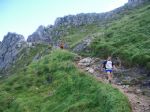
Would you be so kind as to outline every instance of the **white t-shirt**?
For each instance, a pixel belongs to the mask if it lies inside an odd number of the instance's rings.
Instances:
[[[113,68],[112,65],[112,61],[107,61],[106,66],[105,64],[106,68],[107,69],[112,69]]]

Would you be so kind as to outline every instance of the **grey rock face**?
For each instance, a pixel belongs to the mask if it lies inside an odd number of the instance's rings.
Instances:
[[[67,28],[68,29],[72,27],[77,27],[83,25],[88,25],[94,23],[101,23],[106,21],[117,17],[116,15],[119,13],[121,13],[124,9],[124,7],[120,7],[115,10],[105,13],[83,13],[75,15],[70,15],[63,17],[57,18],[54,25],[53,26],[51,25],[47,27],[41,26],[31,35],[28,37],[27,42],[33,42],[37,43],[41,42],[46,43],[51,43],[59,38],[69,34],[69,32],[67,32]]]
[[[0,48],[2,43],[0,40]]]
[[[126,10],[127,7],[121,6],[123,7],[120,7],[109,12],[103,13],[83,13],[75,15],[70,15],[58,18],[56,20],[54,25],[55,27],[60,26],[68,26],[66,27],[76,26],[85,25],[97,22],[100,23],[98,22],[102,22],[118,17],[116,16],[118,13],[122,13],[125,9]],[[139,5],[150,1],[150,0],[128,0],[127,6],[128,5],[130,7]]]
[[[59,25],[69,26],[67,25],[77,26],[85,24],[89,24],[94,22],[99,19],[98,14],[94,13],[91,13],[87,14],[83,14],[71,15],[60,18],[57,18],[55,22],[55,26],[61,26]]]
[[[89,66],[91,64],[92,60],[92,58],[88,57],[86,58],[85,58],[79,61],[78,65],[83,66]]]
[[[54,25],[51,25],[47,27],[41,26],[31,35],[28,37],[27,42],[31,42],[40,43],[38,42],[47,43],[54,43],[52,42],[56,41],[62,37],[67,35],[70,33],[66,30],[72,27],[78,27],[82,25],[87,25],[95,23],[99,24],[104,23],[105,23],[110,20],[117,18],[119,17],[117,15],[121,13],[126,10],[126,7],[120,7],[116,9],[109,12],[103,13],[83,13],[75,15],[70,15],[62,17],[57,18]]]
[[[88,37],[86,38],[74,47],[73,50],[75,52],[82,52],[80,51],[86,50],[86,49],[91,43],[93,39],[93,37]]]
[[[113,19],[117,17],[116,15],[123,12],[125,9],[126,11],[126,7],[122,6],[123,7],[120,7],[111,11],[104,13],[82,13],[75,15],[70,15],[62,17],[56,19],[54,26],[56,27],[61,26],[65,26],[69,27],[74,26],[86,25],[94,23],[101,23],[106,21],[109,20]]]
[[[65,35],[67,35],[68,31],[67,33],[66,28],[60,28],[60,26],[56,26],[58,27],[51,25],[50,25],[46,27],[42,26],[40,26],[33,34],[28,37],[27,42],[36,43],[52,44],[56,43],[56,42],[58,39],[59,38]]]
[[[150,0],[128,0],[128,5],[132,7],[135,7],[146,2],[150,2]]]
[[[70,33],[66,31],[68,30],[67,29],[72,27],[77,27],[83,25],[88,25],[93,23],[97,23],[99,24],[104,23],[108,23],[106,22],[113,19],[117,19],[119,18],[118,14],[122,13],[127,10],[131,7],[131,8],[144,3],[150,1],[148,0],[128,0],[128,3],[124,6],[118,8],[109,12],[103,13],[83,13],[75,15],[70,15],[62,17],[57,18],[54,25],[53,26],[51,25],[47,27],[41,26],[39,26],[39,27],[33,34],[28,37],[27,42],[44,43],[54,43],[52,42],[56,41],[65,35],[67,35]]]
[[[24,46],[25,44],[25,40],[23,36],[18,34],[12,33],[8,33],[4,38],[0,46],[0,70],[3,70],[7,68],[14,63],[17,57],[17,55]]]
[[[28,37],[27,42],[30,42],[35,43],[33,42],[38,43],[50,43],[51,41],[51,37],[50,33],[51,33],[52,26],[47,27],[47,28],[43,26],[39,26],[39,27],[33,34]]]
[[[107,13],[89,13],[85,14],[83,13],[75,15],[71,15],[60,18],[57,18],[55,22],[55,26],[66,26],[70,27],[73,26],[77,26],[91,24],[95,22],[98,22],[109,19],[109,18],[113,17],[113,13],[111,12]]]

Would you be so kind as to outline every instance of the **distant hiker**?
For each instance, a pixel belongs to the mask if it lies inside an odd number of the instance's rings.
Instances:
[[[64,43],[62,41],[60,44],[60,48],[63,49],[64,49]]]
[[[113,69],[117,69],[116,68],[113,62],[112,61],[110,55],[107,59],[107,61],[106,59],[103,63],[103,68],[104,68],[106,73],[107,73],[109,83],[112,83],[113,75],[112,73]]]

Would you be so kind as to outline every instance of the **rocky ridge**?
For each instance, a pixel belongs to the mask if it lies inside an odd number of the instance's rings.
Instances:
[[[24,37],[22,35],[14,33],[9,33],[5,36],[4,37],[4,38],[0,45],[0,70],[6,69],[7,68],[14,63],[15,63],[15,61],[17,57],[18,54],[23,47],[25,47],[26,43]]]
[[[149,0],[128,0],[128,6],[133,7],[135,7],[146,2],[149,2]]]
[[[87,25],[95,23],[99,23],[97,24],[100,25],[105,23],[109,20],[113,19],[118,18],[118,14],[123,12],[126,8],[125,7],[121,7],[106,13],[83,13],[75,15],[70,15],[62,17],[57,18],[54,25],[50,25],[46,27],[42,26],[38,26],[40,27],[32,34],[28,37],[27,41],[29,42],[40,43],[38,42],[47,43],[52,43],[56,38],[60,38],[64,36],[70,34],[66,31],[70,28],[73,27],[78,27],[82,25]]]
[[[38,28],[32,35],[28,36],[27,42],[31,42],[42,43],[50,43],[51,41],[51,36],[49,32],[50,30],[54,27],[49,27],[47,28],[41,25],[41,26],[38,27]],[[47,31],[48,29],[49,31]]]
[[[134,7],[149,1],[150,0],[128,0],[128,2],[126,5],[109,12],[103,13],[89,13],[85,14],[83,13],[75,15],[70,15],[59,18],[57,18],[54,25],[50,25],[46,27],[42,26],[38,26],[40,27],[32,34],[28,37],[27,42],[25,41],[23,36],[13,33],[8,33],[4,38],[2,42],[0,42],[0,70],[3,69],[5,69],[14,63],[16,59],[18,54],[22,48],[33,43],[39,43],[50,44],[55,45],[59,39],[65,35],[69,35],[69,32],[66,30],[72,27],[78,27],[82,25],[86,25],[94,23],[98,23],[96,24],[101,25],[103,24],[108,22],[107,21],[114,19],[118,19],[119,18],[118,14],[122,13],[127,9],[130,7]],[[85,50],[86,47],[91,43],[93,36],[92,36],[84,39],[81,43],[77,44],[78,45],[74,47],[73,51],[78,52]]]
[[[42,26],[41,26],[32,34],[28,37],[27,41],[29,42],[33,42],[38,43],[38,42],[47,43],[52,43],[55,38],[59,38],[63,36],[64,35],[68,35],[68,32],[64,31],[67,29],[73,27],[78,27],[82,25],[87,25],[91,24],[96,23],[101,26],[103,24],[107,23],[107,21],[115,19],[119,19],[119,18],[118,14],[123,13],[127,10],[134,7],[142,4],[146,2],[149,2],[149,0],[128,0],[128,3],[123,6],[113,10],[109,12],[103,13],[82,13],[75,15],[70,15],[62,17],[57,18],[54,25],[50,25],[46,27]],[[60,28],[63,27],[62,29]]]

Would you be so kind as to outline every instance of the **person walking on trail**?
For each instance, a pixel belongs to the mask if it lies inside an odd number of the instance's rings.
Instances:
[[[106,74],[107,72],[108,82],[111,83],[112,83],[113,75],[112,73],[113,69],[117,69],[116,68],[113,62],[112,61],[110,55],[107,59],[107,61],[106,59],[103,63],[103,69],[104,67]]]

